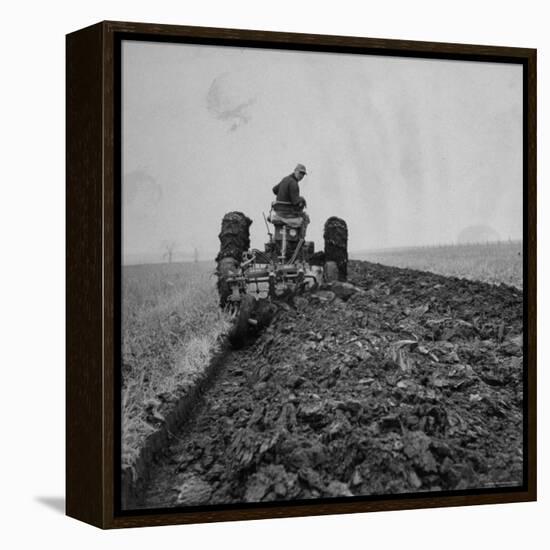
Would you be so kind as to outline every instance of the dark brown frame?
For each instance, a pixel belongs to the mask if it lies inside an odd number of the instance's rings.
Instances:
[[[532,49],[257,31],[117,22],[103,22],[66,35],[67,102],[66,107],[67,265],[66,484],[66,514],[102,528],[112,528],[315,515],[528,501],[536,500],[536,101],[536,50]],[[120,159],[116,148],[118,127],[116,107],[118,79],[117,40],[137,38],[157,40],[371,54],[520,63],[524,70],[524,310],[526,360],[524,367],[526,413],[524,417],[525,485],[519,490],[487,490],[459,492],[446,496],[433,495],[392,498],[385,496],[361,500],[300,504],[236,507],[230,509],[182,512],[119,514],[115,506],[116,483],[116,354],[119,319],[115,305],[120,244],[120,231],[116,209],[118,200],[117,177],[120,173]]]

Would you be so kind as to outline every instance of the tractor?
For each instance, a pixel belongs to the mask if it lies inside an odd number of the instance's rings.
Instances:
[[[228,336],[230,344],[235,348],[241,348],[249,338],[269,323],[278,301],[292,302],[294,296],[318,288],[321,284],[337,280],[347,280],[347,225],[342,219],[335,217],[328,218],[324,228],[324,251],[315,253],[313,242],[305,240],[305,219],[300,213],[286,213],[279,210],[275,200],[268,216],[263,215],[267,230],[268,240],[263,251],[250,248],[249,228],[252,222],[244,213],[233,211],[223,217],[219,236],[220,250],[216,260],[220,306],[231,314],[232,323]]]

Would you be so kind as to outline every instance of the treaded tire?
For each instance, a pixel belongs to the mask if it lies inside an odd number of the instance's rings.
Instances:
[[[220,298],[220,306],[224,307],[231,291],[225,279],[231,272],[236,272],[242,260],[242,254],[250,248],[250,237],[249,228],[252,222],[248,217],[241,212],[234,211],[228,213],[223,217],[221,225],[221,230],[218,236],[220,241],[220,250],[216,258],[217,266],[216,273],[218,277],[218,291]]]
[[[220,251],[216,258],[217,262],[226,257],[232,257],[239,263],[242,258],[242,253],[248,250],[250,246],[249,228],[252,222],[248,217],[241,212],[234,211],[226,214],[222,219],[221,230],[218,236],[220,241]]]
[[[324,233],[324,242],[325,262],[335,262],[338,269],[338,280],[343,281],[347,280],[347,272],[348,254],[347,250],[348,234],[347,225],[345,221],[337,217],[331,217],[325,222]]]

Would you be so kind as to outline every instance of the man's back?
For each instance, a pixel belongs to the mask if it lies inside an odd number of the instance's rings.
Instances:
[[[283,178],[280,183],[273,188],[273,192],[276,196],[278,202],[290,203],[294,206],[298,206],[300,202],[300,191],[298,183],[293,174],[291,174]]]

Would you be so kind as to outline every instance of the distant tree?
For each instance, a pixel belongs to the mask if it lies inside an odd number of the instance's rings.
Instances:
[[[168,263],[172,263],[172,261],[175,255],[175,251],[177,244],[175,241],[172,241],[166,240],[162,242],[162,247],[164,251],[163,255],[163,259],[167,259]]]
[[[199,259],[199,252],[198,248],[195,247],[194,250],[194,262],[197,263],[198,263]]]

